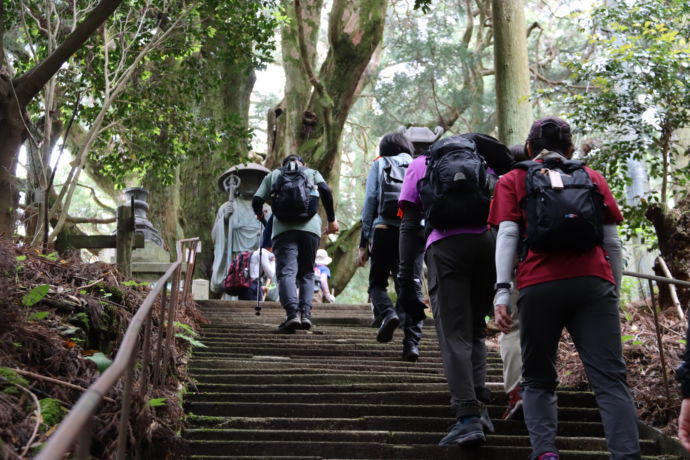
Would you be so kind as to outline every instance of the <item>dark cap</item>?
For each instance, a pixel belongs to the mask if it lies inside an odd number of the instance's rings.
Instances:
[[[282,165],[282,166],[286,166],[289,162],[293,161],[297,161],[303,165],[305,165],[305,163],[301,156],[294,154],[290,154],[283,160]]]
[[[529,142],[538,139],[545,139],[562,141],[569,144],[572,143],[572,134],[569,124],[564,120],[557,117],[545,117],[534,122],[531,127],[527,140]],[[552,127],[552,129],[543,129],[546,127]]]

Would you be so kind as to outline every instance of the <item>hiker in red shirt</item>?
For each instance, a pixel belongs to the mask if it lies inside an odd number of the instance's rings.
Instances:
[[[626,367],[623,359],[618,306],[618,290],[622,269],[621,249],[616,226],[623,218],[604,178],[597,172],[570,158],[574,149],[569,124],[560,118],[549,117],[534,122],[525,145],[528,155],[534,161],[523,163],[501,178],[496,187],[488,222],[499,229],[496,250],[497,290],[494,302],[496,323],[504,332],[508,332],[512,324],[508,305],[512,286],[510,282],[519,241],[523,241],[517,270],[516,287],[519,291],[518,303],[522,360],[524,415],[533,451],[531,459],[550,460],[559,459],[555,442],[557,430],[557,398],[555,390],[558,383],[555,365],[557,349],[563,328],[567,328],[576,346],[597,401],[612,459],[640,459],[640,451],[636,412],[626,379]]]

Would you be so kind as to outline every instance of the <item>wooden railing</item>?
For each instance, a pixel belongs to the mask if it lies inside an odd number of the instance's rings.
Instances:
[[[134,386],[134,370],[137,363],[137,357],[141,354],[141,370],[136,388],[144,396],[150,389],[159,387],[165,382],[167,365],[173,344],[175,314],[179,303],[189,295],[195,263],[196,251],[199,239],[195,238],[177,241],[177,259],[156,283],[130,322],[116,356],[111,365],[84,393],[63,420],[37,456],[36,460],[63,460],[66,453],[72,451],[78,460],[90,458],[91,433],[89,426],[101,401],[124,375],[116,454],[118,460],[126,458],[127,437],[132,393]],[[162,298],[158,323],[160,331],[156,345],[151,343],[154,303],[158,297]],[[180,282],[184,268],[186,269],[182,292],[180,292]],[[167,282],[171,282],[170,299],[167,298]],[[155,357],[151,357],[155,348]],[[140,333],[143,327],[143,338]],[[166,329],[163,335],[164,324]]]

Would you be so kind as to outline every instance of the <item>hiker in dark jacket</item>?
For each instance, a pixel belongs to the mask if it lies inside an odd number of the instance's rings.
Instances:
[[[276,260],[276,275],[278,282],[280,301],[286,312],[286,319],[278,326],[279,332],[292,333],[296,329],[310,329],[312,325],[311,315],[314,279],[314,263],[321,236],[321,219],[317,211],[318,198],[321,198],[328,221],[325,234],[337,233],[339,229],[334,210],[332,193],[322,176],[318,171],[305,167],[302,158],[296,155],[289,155],[283,162],[282,168],[273,171],[264,178],[252,201],[253,209],[259,220],[263,219],[262,205],[270,199],[273,213],[272,247]],[[294,201],[309,196],[309,203]],[[299,299],[297,293],[299,287]]]
[[[372,325],[378,327],[377,338],[379,342],[391,342],[395,330],[401,321],[401,315],[404,322],[403,359],[415,362],[419,356],[419,344],[422,333],[422,323],[414,320],[395,307],[387,293],[388,279],[393,277],[396,292],[399,296],[399,285],[397,279],[399,263],[398,251],[400,218],[398,214],[398,199],[406,168],[412,161],[413,146],[403,133],[393,132],[383,136],[379,145],[379,156],[374,162],[367,177],[365,198],[362,214],[362,227],[357,264],[360,268],[370,259],[369,286],[368,291],[373,305],[374,321]],[[420,250],[415,265],[418,279],[422,269],[422,254]],[[390,180],[394,184],[386,184]]]
[[[504,175],[497,184],[488,223],[498,228],[496,256],[497,290],[494,302],[496,324],[507,333],[513,324],[508,309],[514,263],[520,238],[526,235],[516,276],[519,313],[523,387],[522,394],[524,415],[533,451],[531,459],[554,460],[559,458],[555,443],[557,430],[557,375],[555,365],[558,344],[564,327],[568,329],[583,363],[598,405],[612,459],[640,459],[640,451],[636,412],[626,380],[626,367],[623,359],[617,292],[622,272],[621,248],[616,225],[624,219],[602,174],[569,160],[574,149],[569,124],[560,118],[550,117],[536,121],[532,126],[526,145],[528,155],[537,162],[519,167]],[[536,206],[537,202],[557,203],[557,218],[549,220],[537,218],[551,211],[550,207]],[[530,195],[526,194],[535,184],[541,185]],[[568,201],[574,195],[590,197]],[[547,193],[550,200],[539,200]],[[578,231],[569,233],[575,224]]]

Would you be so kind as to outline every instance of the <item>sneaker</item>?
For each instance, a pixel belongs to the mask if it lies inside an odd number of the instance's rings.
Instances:
[[[306,330],[310,330],[313,325],[313,324],[310,317],[311,316],[303,315],[301,317],[301,329]]]
[[[295,329],[301,326],[301,322],[298,314],[292,314],[287,317],[285,321],[278,326],[278,332],[283,333],[294,333]]]
[[[485,406],[482,411],[481,414],[480,418],[480,422],[485,432],[491,433],[495,433],[495,429],[488,412],[488,408]]]
[[[520,388],[516,387],[508,393],[508,406],[505,411],[501,418],[504,420],[519,420],[523,418],[523,402],[522,398],[520,394]]]
[[[539,460],[559,460],[559,456],[557,453],[551,452],[546,452],[541,454],[536,458]]]
[[[386,343],[391,341],[394,333],[400,323],[400,318],[395,312],[391,312],[384,318],[376,336],[376,340],[382,343]]]
[[[473,416],[475,417],[463,417],[463,419],[457,421],[448,434],[439,442],[439,446],[445,446],[458,445],[464,447],[476,447],[485,443],[486,439],[479,417]]]

